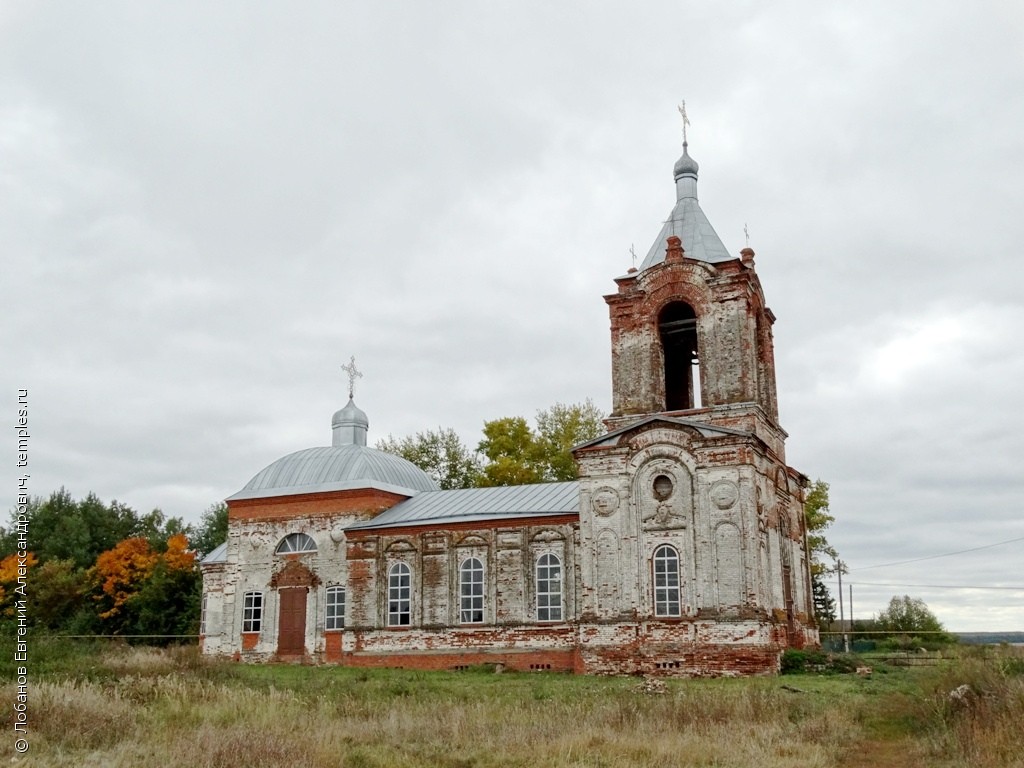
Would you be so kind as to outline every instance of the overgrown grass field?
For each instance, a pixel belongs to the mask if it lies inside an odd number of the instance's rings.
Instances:
[[[811,673],[768,678],[651,681],[552,674],[495,673],[484,670],[448,673],[295,666],[255,666],[203,660],[194,648],[161,649],[36,640],[30,657],[29,753],[18,758],[13,751],[13,644],[0,644],[7,756],[12,765],[225,768],[348,766],[352,768],[422,766],[457,768],[500,766],[730,766],[742,767],[909,766],[931,768],[1024,766],[1024,657],[1014,648],[967,651],[932,668],[875,667],[871,677]],[[957,699],[949,694],[964,684],[970,690]]]

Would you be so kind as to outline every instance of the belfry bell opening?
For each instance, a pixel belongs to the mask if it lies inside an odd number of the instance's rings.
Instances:
[[[673,302],[664,307],[660,314],[658,325],[664,363],[665,411],[694,409],[701,406],[697,322],[696,314],[691,306],[684,302]]]

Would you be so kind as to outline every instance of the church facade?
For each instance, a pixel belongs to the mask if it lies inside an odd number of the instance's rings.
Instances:
[[[300,451],[270,464],[229,500],[229,539],[201,562],[204,586],[201,643],[204,653],[252,661],[280,660],[437,669],[496,663],[511,669],[626,674],[703,675],[772,673],[784,649],[817,644],[802,501],[808,478],[785,464],[785,431],[779,426],[772,335],[773,313],[767,308],[750,248],[730,256],[700,208],[696,192],[698,169],[685,144],[675,168],[676,204],[642,264],[616,279],[617,291],[605,297],[611,320],[613,406],[605,435],[573,449],[580,475],[576,482],[440,491],[429,476],[405,460],[367,447],[368,419],[352,400],[333,416],[331,446]]]

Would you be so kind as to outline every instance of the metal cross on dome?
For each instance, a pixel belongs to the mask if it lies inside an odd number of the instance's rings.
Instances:
[[[683,100],[679,106],[678,110],[682,119],[683,140],[685,145],[687,142],[687,128],[690,124],[686,110],[685,100]]]
[[[347,373],[349,380],[349,398],[353,400],[354,392],[354,383],[357,378],[362,378],[363,373],[357,370],[356,368],[354,356],[351,356],[349,363],[341,366],[342,370]]]

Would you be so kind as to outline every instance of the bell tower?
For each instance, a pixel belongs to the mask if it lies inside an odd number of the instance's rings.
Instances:
[[[727,250],[700,207],[697,196],[698,163],[688,154],[685,111],[683,153],[674,166],[676,202],[640,267],[616,279],[617,291],[604,297],[610,311],[613,397],[607,433],[575,448],[580,486],[581,638],[581,664],[591,670],[667,674],[776,672],[783,649],[817,644],[802,501],[807,478],[785,463],[786,434],[779,424],[772,333],[774,316],[766,304],[750,247],[734,255]],[[624,663],[621,648],[627,639],[639,652]]]
[[[766,302],[754,265],[754,251],[746,247],[737,258],[729,254],[698,204],[696,185],[698,166],[684,145],[683,155],[674,167],[677,202],[640,268],[617,279],[618,292],[605,297],[611,314],[613,417],[713,409],[723,406],[757,406],[770,423],[777,425],[778,415],[771,327],[775,319]]]

